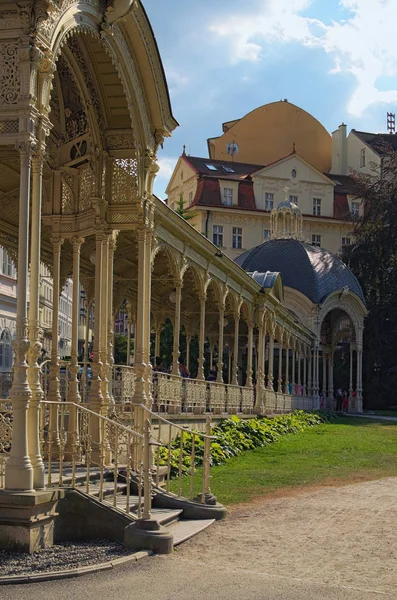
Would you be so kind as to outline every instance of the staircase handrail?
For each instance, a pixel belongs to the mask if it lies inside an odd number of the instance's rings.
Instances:
[[[188,426],[179,425],[174,422],[168,420],[163,417],[159,414],[151,410],[143,405],[138,405],[143,409],[155,418],[177,429],[181,430],[185,432],[190,432],[196,435],[206,439],[217,439],[217,436],[205,434],[197,430],[189,428]]]

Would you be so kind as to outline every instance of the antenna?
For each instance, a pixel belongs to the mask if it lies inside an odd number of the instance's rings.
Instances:
[[[239,148],[234,139],[231,143],[227,143],[227,154],[230,155],[231,155],[233,162],[235,154],[237,154],[239,150]]]
[[[390,134],[395,134],[395,113],[391,113],[387,112],[387,129]]]

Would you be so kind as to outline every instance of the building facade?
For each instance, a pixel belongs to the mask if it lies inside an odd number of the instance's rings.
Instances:
[[[231,258],[235,258],[242,250],[251,248],[269,239],[271,230],[270,213],[281,201],[288,200],[299,206],[303,216],[303,236],[307,242],[339,254],[344,245],[350,244],[352,237],[352,222],[361,212],[360,201],[354,196],[354,181],[350,176],[352,168],[360,172],[362,161],[368,170],[373,161],[380,160],[372,148],[366,145],[357,131],[346,137],[346,127],[343,123],[331,136],[317,120],[304,111],[286,101],[282,101],[258,108],[238,121],[223,124],[223,136],[208,140],[210,158],[190,157],[184,152],[179,159],[167,188],[169,206],[175,209],[181,199],[196,217],[191,222]]]

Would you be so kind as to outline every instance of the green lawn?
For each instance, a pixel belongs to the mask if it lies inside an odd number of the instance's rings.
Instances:
[[[250,451],[245,452],[223,465],[211,468],[211,489],[221,503],[228,505],[244,502],[259,496],[272,494],[281,489],[286,490],[296,487],[367,480],[389,476],[397,476],[397,422],[345,418],[339,418],[333,423],[322,424],[308,429],[302,433],[285,435],[276,443]],[[187,494],[187,484],[183,491]]]

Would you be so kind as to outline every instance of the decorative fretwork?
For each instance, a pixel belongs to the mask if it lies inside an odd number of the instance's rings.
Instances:
[[[186,379],[184,381],[185,392],[184,405],[184,412],[204,413],[206,411],[207,389],[207,383],[202,381]]]
[[[0,134],[11,134],[18,133],[19,129],[19,124],[18,120],[7,120],[3,121],[0,121]]]
[[[210,412],[221,413],[225,412],[226,392],[226,388],[224,384],[212,383],[212,381],[209,385],[209,408]]]
[[[242,388],[242,412],[245,413],[252,413],[254,409],[254,389],[252,388],[244,387],[246,388]]]
[[[85,166],[79,169],[79,207],[78,205],[79,212],[83,212],[91,207],[91,199],[94,194],[95,190],[95,182],[94,175],[89,165],[85,165]]]
[[[114,160],[113,165],[112,190],[112,202],[117,204],[122,203],[133,203],[138,197],[138,173],[137,160],[135,159],[125,158],[127,159],[118,159]]]
[[[230,414],[234,414],[240,412],[241,396],[241,387],[233,385],[227,385],[227,412]]]
[[[62,173],[62,183],[61,187],[62,195],[62,214],[73,214],[74,208],[73,180],[72,176],[68,173]]]
[[[6,104],[10,105],[17,104],[20,98],[21,85],[20,84],[20,74],[18,52],[18,45],[11,43],[9,44],[0,44],[0,105]]]
[[[4,487],[5,465],[7,459],[11,449],[12,433],[12,425],[13,419],[12,412],[12,408],[9,402],[0,401],[0,488]]]
[[[58,61],[58,75],[61,86],[63,99],[65,120],[65,141],[70,141],[87,133],[88,129],[88,123],[83,104],[82,104],[80,91],[74,79],[69,66],[61,56]]]

